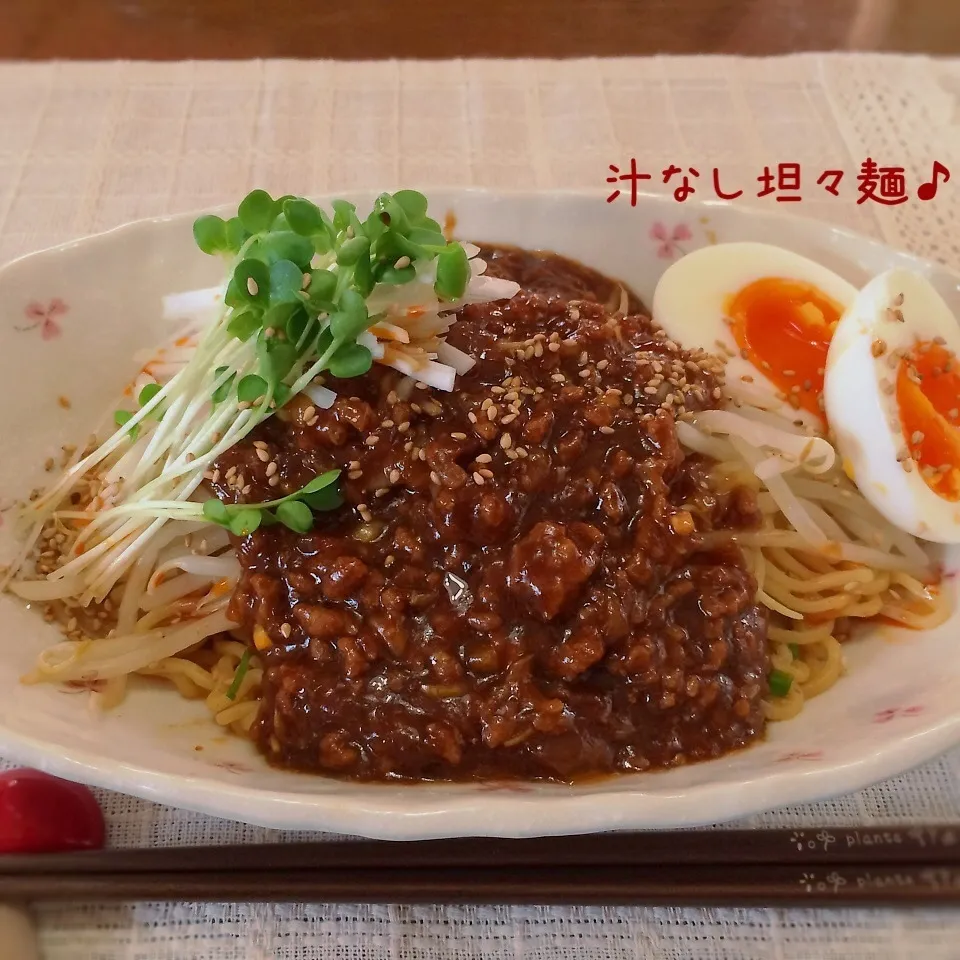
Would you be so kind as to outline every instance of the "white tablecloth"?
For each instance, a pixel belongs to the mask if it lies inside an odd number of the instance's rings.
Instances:
[[[746,189],[739,203],[777,206],[773,197],[755,198],[764,166],[801,163],[803,202],[787,209],[845,225],[960,268],[960,139],[960,62],[897,57],[807,55],[781,59],[696,58],[623,60],[402,63],[254,62],[237,63],[0,65],[0,260],[136,218],[235,201],[252,186],[306,194],[365,187],[476,185],[515,188],[604,188],[610,163],[624,168],[634,156],[639,169],[656,175],[671,164],[698,169],[697,191],[712,196],[711,170],[718,167],[723,190]],[[875,957],[960,958],[960,916],[943,912],[739,910],[462,908],[294,905],[145,904],[41,908],[39,914],[43,948],[49,960],[147,960],[348,957],[352,960],[498,958],[658,957],[667,960],[859,960]],[[852,796],[752,818],[752,825],[960,820],[960,750],[919,769]],[[113,844],[222,843],[268,839],[272,834],[115,795],[101,794]],[[904,166],[910,193],[938,159],[957,176],[931,203],[857,204],[856,175],[868,155],[882,166]],[[815,182],[825,169],[844,169],[839,198]]]

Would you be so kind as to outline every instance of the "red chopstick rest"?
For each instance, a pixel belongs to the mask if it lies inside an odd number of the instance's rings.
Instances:
[[[96,849],[104,847],[105,831],[103,815],[92,792],[85,786],[56,778],[33,769],[16,769],[0,773],[0,853],[33,853]]]

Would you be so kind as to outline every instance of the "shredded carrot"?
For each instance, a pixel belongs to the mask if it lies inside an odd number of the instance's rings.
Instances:
[[[378,323],[373,325],[369,328],[369,332],[379,339],[388,341],[406,343],[410,343],[410,334],[404,329],[396,325],[389,323]]]
[[[215,583],[210,590],[210,595],[217,597],[222,596],[230,592],[231,588],[230,581],[224,578]]]
[[[177,347],[184,347],[189,345],[191,341],[191,338],[188,334],[177,339],[173,344]]]
[[[406,309],[406,318],[414,319],[422,316],[425,312],[424,308],[417,306],[413,306]]]

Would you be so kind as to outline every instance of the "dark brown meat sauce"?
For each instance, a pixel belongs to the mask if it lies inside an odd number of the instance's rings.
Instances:
[[[340,467],[345,504],[301,536],[276,525],[239,543],[243,575],[230,609],[243,626],[262,628],[270,638],[256,738],[268,758],[281,765],[365,779],[577,778],[616,771],[637,771],[715,757],[760,737],[767,666],[764,616],[754,602],[755,585],[739,552],[701,549],[701,532],[756,523],[755,505],[745,490],[719,494],[708,484],[706,463],[684,456],[677,442],[673,415],[712,404],[716,384],[712,359],[682,351],[640,314],[616,318],[597,301],[610,300],[613,284],[568,261],[511,250],[485,251],[493,274],[517,277],[526,289],[509,302],[464,308],[448,339],[479,361],[450,394],[420,387],[405,392],[401,376],[386,368],[335,385],[339,398],[330,410],[313,412],[297,401],[220,460],[218,492],[225,499],[265,500],[294,490],[320,471]]]

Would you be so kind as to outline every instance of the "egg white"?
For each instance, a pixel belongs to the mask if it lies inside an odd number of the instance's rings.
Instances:
[[[824,393],[827,418],[847,470],[866,499],[895,526],[922,539],[942,543],[960,543],[960,503],[941,498],[924,482],[915,465],[909,472],[896,459],[905,446],[895,391],[884,392],[884,384],[895,385],[897,370],[889,364],[890,352],[909,349],[918,341],[944,337],[946,349],[960,357],[960,328],[948,305],[925,278],[900,268],[876,277],[862,289],[837,325],[828,354]],[[881,339],[888,350],[880,357],[873,356],[873,343]],[[890,308],[899,309],[904,321],[897,321]]]
[[[855,299],[858,289],[837,274],[812,260],[780,247],[758,242],[733,242],[709,246],[687,254],[665,270],[655,290],[652,305],[653,319],[672,338],[687,348],[697,347],[727,356],[726,381],[730,392],[803,423],[812,432],[823,428],[819,419],[804,410],[796,410],[778,396],[779,390],[760,369],[740,356],[738,345],[726,320],[725,304],[743,288],[758,280],[773,277],[809,283],[845,308]]]

